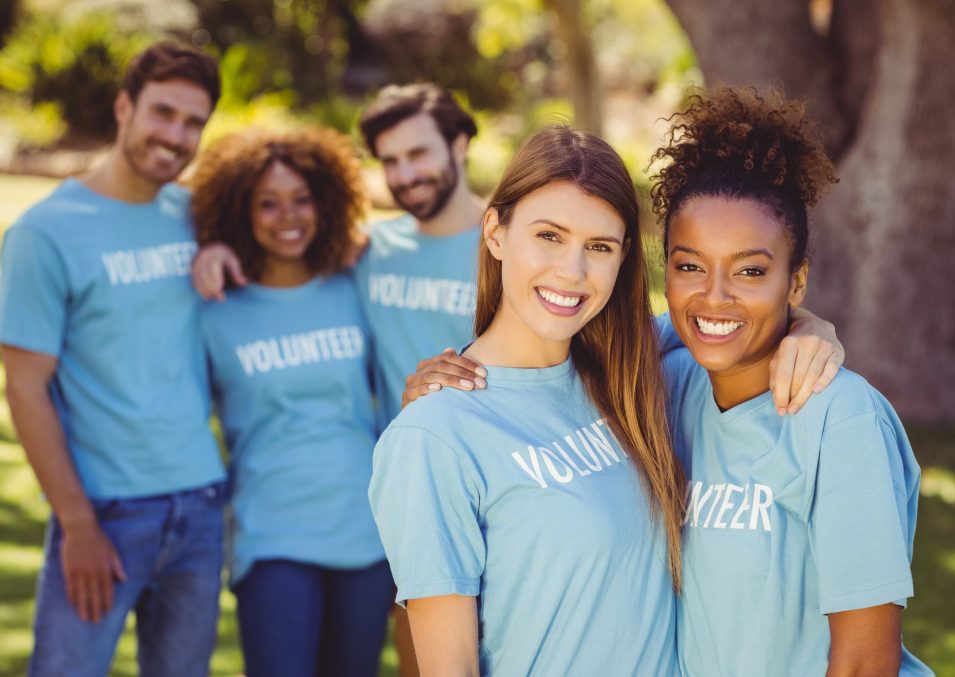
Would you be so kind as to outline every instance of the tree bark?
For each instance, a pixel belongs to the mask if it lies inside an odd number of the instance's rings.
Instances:
[[[687,31],[707,80],[762,85],[777,78],[791,95],[806,96],[811,114],[834,132],[833,149],[844,148],[839,165],[841,181],[815,211],[813,221],[816,256],[812,266],[809,306],[834,322],[847,350],[847,364],[879,388],[907,420],[955,421],[955,287],[951,271],[955,258],[955,178],[950,166],[955,154],[955,118],[948,110],[955,98],[955,81],[950,72],[955,59],[955,0],[842,0],[835,5],[829,38],[817,36],[799,20],[795,7],[806,8],[800,0],[767,3],[757,0],[668,0]]]
[[[602,94],[599,74],[589,32],[586,28],[581,11],[581,0],[545,0],[546,4],[554,11],[558,19],[558,33],[566,48],[564,62],[567,73],[569,92],[574,112],[576,126],[599,135],[603,131]]]

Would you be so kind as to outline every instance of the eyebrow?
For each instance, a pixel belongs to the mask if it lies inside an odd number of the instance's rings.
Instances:
[[[570,233],[570,229],[562,225],[547,219],[537,219],[530,225],[541,224],[545,224],[565,233]],[[592,241],[607,242],[611,242],[621,246],[620,240],[611,236],[596,236],[596,237],[587,238]]]
[[[749,249],[736,252],[732,255],[732,259],[736,260],[753,256],[762,255],[774,261],[773,255],[767,249],[761,248]],[[670,254],[677,252],[682,252],[702,257],[702,253],[694,249],[680,245],[675,245],[671,250]]]

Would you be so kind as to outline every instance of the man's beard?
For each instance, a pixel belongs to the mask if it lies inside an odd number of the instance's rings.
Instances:
[[[392,195],[396,203],[402,208],[420,220],[427,220],[432,218],[442,211],[449,201],[457,186],[458,180],[458,173],[452,157],[446,167],[437,178],[425,178],[419,179],[397,190],[391,189]],[[401,193],[421,185],[434,185],[435,194],[432,200],[423,204],[413,205],[406,202],[401,198]]]

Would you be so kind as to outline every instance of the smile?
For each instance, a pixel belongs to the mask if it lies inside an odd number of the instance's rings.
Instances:
[[[160,160],[167,162],[173,162],[177,160],[180,154],[176,151],[160,145],[154,146],[154,151]]]
[[[274,231],[273,234],[276,239],[284,241],[295,241],[305,236],[305,229],[297,227],[298,228],[290,228]]]
[[[700,332],[705,335],[710,336],[726,336],[734,332],[741,327],[744,323],[739,321],[709,320],[697,316],[694,318]]]
[[[569,317],[577,314],[583,306],[583,302],[587,299],[587,295],[583,294],[575,295],[570,295],[560,294],[552,290],[541,287],[534,287],[539,299],[546,310],[555,315]]]

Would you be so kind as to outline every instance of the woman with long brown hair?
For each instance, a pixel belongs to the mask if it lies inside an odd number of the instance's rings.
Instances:
[[[422,674],[560,674],[659,675],[676,673],[674,638],[674,588],[679,588],[682,473],[668,443],[662,382],[638,224],[637,198],[629,174],[617,153],[599,137],[554,125],[535,134],[512,160],[490,201],[483,225],[484,242],[480,252],[475,340],[463,354],[488,366],[487,389],[471,393],[443,390],[404,409],[377,444],[370,497],[398,589],[398,599],[407,605]]]

